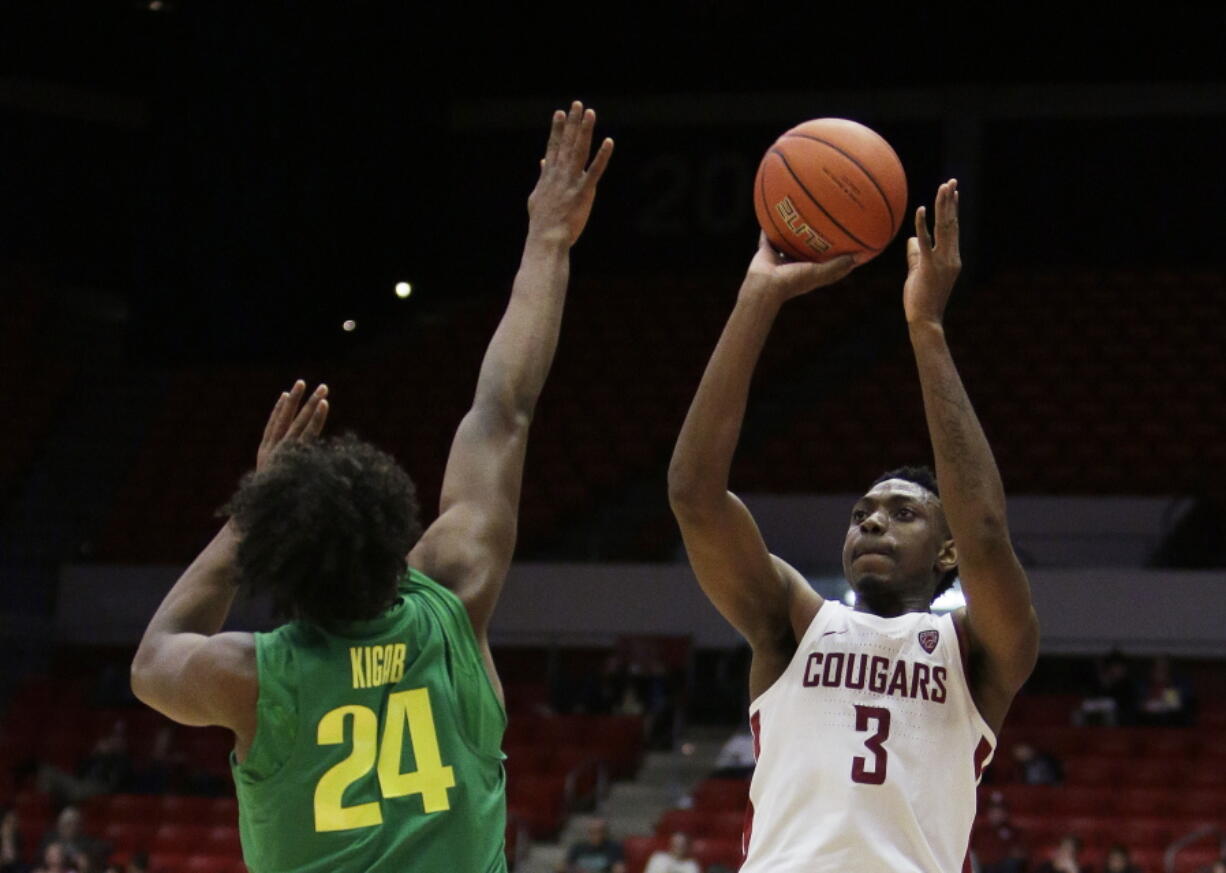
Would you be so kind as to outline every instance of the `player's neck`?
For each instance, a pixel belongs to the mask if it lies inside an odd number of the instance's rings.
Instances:
[[[929,611],[930,601],[925,592],[895,593],[875,592],[871,594],[859,593],[856,598],[855,611],[871,614],[881,617],[891,618],[910,613]]]

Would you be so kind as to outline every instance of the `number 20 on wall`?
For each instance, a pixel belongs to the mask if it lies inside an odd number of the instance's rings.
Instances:
[[[359,705],[347,705],[331,710],[320,719],[317,730],[317,744],[321,746],[344,744],[346,720],[351,722],[351,753],[327,771],[318,781],[314,795],[314,822],[317,833],[379,826],[383,821],[380,802],[374,801],[347,807],[342,804],[345,789],[376,767],[382,798],[392,798],[421,793],[425,814],[445,811],[450,808],[448,790],[456,785],[453,768],[442,763],[428,689],[418,688],[389,695],[386,720],[380,741],[377,714],[369,708]],[[400,770],[406,723],[417,766],[415,771],[403,774]]]

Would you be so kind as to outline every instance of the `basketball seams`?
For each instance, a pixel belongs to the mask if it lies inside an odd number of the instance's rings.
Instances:
[[[901,217],[895,218],[890,200],[881,185],[875,177],[855,156],[829,141],[807,133],[788,132],[781,137],[780,141],[791,137],[802,138],[823,144],[842,155],[858,167],[874,186],[884,202],[890,217],[891,225],[894,229],[893,234],[897,233],[901,225]],[[881,141],[897,161],[897,154],[887,142],[883,140]]]
[[[780,229],[775,218],[774,214],[766,197],[765,186],[765,173],[760,169],[758,175],[758,189],[763,211],[769,220],[779,241],[783,243],[785,248],[790,250],[789,255],[795,259],[807,261],[811,260],[811,255],[803,253],[797,254],[800,250]]]
[[[880,252],[882,247],[871,246],[852,233],[829,212],[825,208],[809,190],[804,183],[792,168],[783,152],[773,145],[769,153],[778,156],[784,167],[795,182],[811,201],[826,217],[830,222],[850,239],[863,248],[874,253]]]

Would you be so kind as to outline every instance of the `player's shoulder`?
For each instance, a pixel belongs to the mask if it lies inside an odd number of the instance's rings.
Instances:
[[[786,593],[786,600],[788,608],[788,620],[795,642],[799,643],[817,615],[827,601],[813,589],[806,577],[784,560],[775,555],[771,555],[772,562]]]

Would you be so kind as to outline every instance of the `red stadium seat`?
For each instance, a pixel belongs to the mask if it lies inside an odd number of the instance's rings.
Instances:
[[[741,810],[732,812],[708,813],[705,835],[711,838],[736,841],[740,840],[744,828],[745,812]]]
[[[739,870],[742,860],[741,846],[739,841],[704,839],[695,839],[692,844],[692,855],[698,861],[700,868],[705,870],[715,864],[720,864],[732,870]]]
[[[1197,844],[1186,848],[1177,853],[1175,859],[1174,873],[1196,873],[1209,867],[1220,855],[1220,850],[1216,847]]]
[[[700,783],[693,792],[694,808],[715,811],[742,811],[748,802],[749,780],[707,779]]]
[[[1179,792],[1164,788],[1131,788],[1118,790],[1114,795],[1116,812],[1126,816],[1152,816],[1166,810],[1176,809],[1176,803]]]
[[[151,873],[179,873],[182,869],[188,856],[182,853],[164,852],[154,852],[149,855],[149,866]]]
[[[666,839],[675,833],[683,833],[692,838],[703,836],[707,835],[709,819],[712,813],[697,809],[673,809],[663,813],[654,826],[656,835]]]
[[[237,799],[233,797],[220,797],[211,799],[208,814],[208,823],[214,826],[237,826],[238,814]]]
[[[186,858],[179,870],[183,873],[229,873],[235,860],[230,857],[203,855],[193,855]]]
[[[156,852],[190,854],[194,853],[200,849],[207,833],[207,827],[200,825],[163,824],[158,826],[153,835],[152,850]]]
[[[1129,847],[1163,848],[1170,843],[1174,836],[1178,825],[1169,818],[1149,817],[1123,817],[1116,823],[1116,834],[1118,841]]]
[[[1178,759],[1137,759],[1119,763],[1118,775],[1121,785],[1131,787],[1164,787],[1180,785],[1186,778],[1182,761]]]
[[[242,853],[239,829],[235,826],[215,826],[206,831],[198,849],[203,853],[216,856],[241,857]]]
[[[114,820],[123,821],[134,824],[148,824],[157,822],[157,811],[160,807],[160,797],[145,795],[117,794],[105,798],[104,813],[108,820]]]
[[[165,795],[160,797],[156,815],[159,823],[168,824],[206,824],[210,818],[213,798],[184,795]]]
[[[1191,789],[1175,792],[1173,796],[1165,796],[1159,799],[1164,805],[1160,808],[1170,810],[1189,820],[1219,819],[1219,822],[1226,813],[1226,789],[1214,789]]]
[[[1116,819],[1112,817],[1094,816],[1072,816],[1065,819],[1062,824],[1065,832],[1075,834],[1082,840],[1086,847],[1103,848],[1112,841]]]
[[[1114,792],[1109,789],[1071,786],[1050,786],[1049,805],[1048,810],[1067,816],[1082,816],[1105,815],[1114,812]]]
[[[110,844],[114,850],[130,854],[137,851],[147,851],[151,848],[156,827],[151,823],[139,823],[117,820],[109,823],[101,831],[103,840]]]
[[[1087,747],[1093,749],[1094,754],[1101,756],[1134,757],[1137,752],[1142,738],[1134,730],[1126,728],[1095,728],[1087,730]]]
[[[1119,776],[1120,764],[1117,758],[1088,757],[1071,759],[1064,762],[1064,773],[1066,782],[1070,785],[1100,787],[1110,787],[1116,783]]]
[[[648,860],[655,851],[668,850],[668,839],[652,836],[632,835],[624,838],[622,842],[623,854],[627,869],[627,873],[642,873]]]
[[[513,781],[508,779],[508,802],[524,820],[535,839],[545,839],[553,837],[560,828],[566,812],[564,777],[552,774],[523,775]]]
[[[1202,762],[1195,762],[1186,767],[1183,776],[1183,781],[1190,789],[1200,789],[1226,791],[1226,769],[1222,766],[1226,761],[1219,759],[1209,759]]]
[[[1130,855],[1134,864],[1138,867],[1141,873],[1163,873],[1164,869],[1163,864],[1164,849],[1143,847],[1135,848],[1130,848]]]
[[[1157,729],[1145,733],[1141,738],[1140,751],[1145,758],[1193,758],[1199,753],[1202,742],[1200,735],[1192,731],[1184,729]]]

